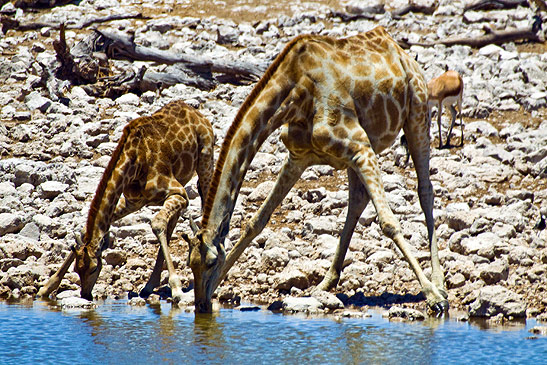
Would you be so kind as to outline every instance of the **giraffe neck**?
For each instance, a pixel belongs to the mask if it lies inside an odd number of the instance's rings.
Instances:
[[[267,70],[262,78],[254,88],[241,107],[227,133],[221,149],[203,212],[202,225],[206,233],[212,235],[212,241],[215,245],[222,242],[228,231],[230,221],[238,194],[249,166],[261,145],[270,134],[282,125],[284,118],[272,118],[288,95],[294,85],[290,77],[283,72],[275,72],[286,63],[285,57],[298,41],[305,37],[298,37],[288,44]]]
[[[132,163],[130,158],[124,152],[124,147],[127,137],[126,129],[124,130],[120,142],[112,155],[111,159],[102,176],[90,206],[87,221],[82,240],[91,252],[95,252],[100,249],[99,245],[103,236],[107,233],[111,225],[117,203],[124,189],[124,180],[128,181],[126,175]]]

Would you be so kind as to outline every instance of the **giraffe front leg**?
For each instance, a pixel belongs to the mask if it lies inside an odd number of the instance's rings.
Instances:
[[[361,214],[370,200],[365,188],[361,182],[353,169],[348,169],[349,191],[349,206],[346,220],[333,261],[329,270],[319,285],[317,289],[327,291],[335,287],[339,281],[345,256],[356,225]]]
[[[169,286],[171,287],[173,303],[179,303],[183,296],[181,280],[177,274],[171,257],[169,251],[168,244],[181,211],[187,207],[188,203],[188,198],[183,187],[179,187],[178,194],[170,195],[165,201],[162,208],[154,218],[151,223],[153,231],[160,243],[160,249],[163,253],[163,255],[158,254],[158,260],[156,263],[153,276],[159,264],[158,262],[162,255],[165,260],[169,274]],[[163,262],[160,264],[163,266]]]
[[[141,298],[147,298],[153,293],[154,289],[160,285],[161,277],[161,273],[163,269],[164,260],[164,256],[163,251],[161,245],[158,251],[157,258],[154,267],[153,271],[149,279],[142,290],[138,293]]]
[[[121,196],[117,204],[113,214],[112,223],[142,208],[145,204],[144,200],[127,199],[125,196]]]
[[[72,250],[69,255],[62,265],[58,270],[46,283],[37,293],[37,297],[42,298],[47,298],[54,291],[58,288],[64,276],[68,270],[70,266],[75,259],[75,255]]]
[[[259,209],[248,223],[243,234],[231,250],[227,256],[220,275],[214,286],[215,290],[226,276],[229,270],[252,241],[263,230],[270,218],[273,212],[294,185],[308,165],[304,162],[294,159],[289,155],[285,161],[283,166],[280,172],[274,187]]]

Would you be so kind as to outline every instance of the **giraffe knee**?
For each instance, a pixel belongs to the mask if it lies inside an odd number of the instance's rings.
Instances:
[[[388,238],[393,239],[398,235],[401,234],[401,230],[399,225],[398,224],[394,224],[390,222],[386,222],[380,225],[383,232]]]
[[[158,213],[151,221],[151,226],[153,233],[157,236],[166,230],[167,225],[167,221],[164,217],[160,217]]]

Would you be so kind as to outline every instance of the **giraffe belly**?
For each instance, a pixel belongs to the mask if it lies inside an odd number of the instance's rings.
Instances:
[[[290,152],[293,158],[303,161],[310,166],[313,165],[326,164],[331,166],[336,169],[346,169],[348,165],[345,161],[336,158],[331,155],[325,153],[314,148],[311,139],[311,131],[308,129],[300,125],[291,124],[282,125],[280,138]]]

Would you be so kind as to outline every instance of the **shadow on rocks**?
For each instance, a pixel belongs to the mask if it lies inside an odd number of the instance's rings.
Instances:
[[[378,296],[367,296],[362,292],[358,292],[351,297],[343,293],[336,294],[337,298],[343,302],[344,306],[352,305],[360,307],[366,306],[387,307],[397,304],[419,303],[425,300],[425,296],[421,293],[414,295],[409,293],[402,295],[385,292]]]

